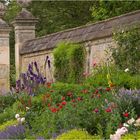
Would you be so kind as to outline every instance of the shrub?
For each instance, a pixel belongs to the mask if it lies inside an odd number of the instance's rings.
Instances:
[[[17,125],[18,121],[17,123],[17,120],[10,120],[6,122],[1,125],[0,126],[0,132],[3,131],[8,127],[13,125]]]
[[[83,76],[85,61],[85,48],[82,46],[78,44],[62,43],[60,44],[58,44],[56,49],[54,51],[54,58],[55,76],[56,80],[62,82],[74,83],[78,83],[82,81],[83,80]]]
[[[100,136],[93,136],[89,134],[88,133],[87,131],[79,130],[73,129],[75,130],[72,130],[62,134],[63,135],[58,136],[56,140],[64,140],[69,139],[78,140],[76,139],[81,140],[86,139],[91,140],[96,139],[97,140],[101,139]]]
[[[6,108],[11,106],[15,101],[15,98],[12,96],[8,94],[4,96],[0,96],[0,113],[2,113]]]
[[[108,69],[110,73],[110,79],[115,87],[118,88],[118,89],[123,87],[127,89],[135,89],[135,88],[139,89],[140,87],[140,75],[136,74],[137,75],[132,75],[128,72],[126,72],[122,70],[121,70],[117,67],[114,65],[112,65],[108,67],[106,66],[99,66],[94,68],[93,71],[93,72],[90,77],[89,77],[84,81],[87,83],[92,85],[96,87],[102,86],[107,87],[105,86],[109,86],[108,83],[107,74],[108,76]]]
[[[114,38],[117,44],[117,47],[112,49],[112,55],[114,59],[116,65],[123,70],[127,68],[128,68],[131,73],[133,74],[140,73],[140,68],[139,70],[140,64],[140,36],[140,32],[139,28],[135,28],[137,27],[133,28],[130,28],[125,31],[119,32],[115,34]]]
[[[11,107],[7,108],[3,113],[0,113],[0,124],[1,124],[9,120],[9,119],[13,119],[15,114],[12,108]]]
[[[140,131],[137,131],[135,132],[133,134],[131,133],[132,134],[129,133],[123,136],[122,136],[121,140],[127,140],[131,139],[135,140],[133,139],[139,140],[140,138]]]

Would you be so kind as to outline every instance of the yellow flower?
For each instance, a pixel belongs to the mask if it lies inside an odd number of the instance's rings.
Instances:
[[[110,80],[110,74],[107,74],[107,79]]]

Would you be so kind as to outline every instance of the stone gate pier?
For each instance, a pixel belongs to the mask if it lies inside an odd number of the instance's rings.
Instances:
[[[4,16],[4,12],[6,8],[0,1],[0,94],[3,94],[9,91],[9,69],[10,63],[9,58],[10,60],[9,55],[9,36],[10,28],[6,22],[2,19],[3,14]]]

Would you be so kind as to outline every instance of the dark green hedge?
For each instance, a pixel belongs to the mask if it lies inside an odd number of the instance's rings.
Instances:
[[[80,83],[82,81],[84,77],[83,76],[85,61],[85,48],[81,45],[77,44],[65,43],[59,43],[54,51],[54,58],[55,76],[56,80],[61,82],[74,83]]]

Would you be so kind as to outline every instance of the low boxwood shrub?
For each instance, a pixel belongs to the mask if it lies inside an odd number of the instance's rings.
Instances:
[[[10,120],[0,125],[0,131],[4,131],[7,127],[14,125],[17,125],[18,124],[17,120]]]
[[[85,139],[86,140],[86,139],[90,140],[97,139],[95,140],[100,140],[101,139],[100,136],[93,136],[89,134],[88,133],[87,131],[72,129],[74,130],[69,131],[65,133],[64,133],[56,138],[56,140],[64,140],[68,139],[77,140],[81,140]]]
[[[128,140],[132,139],[135,140],[139,140],[140,138],[140,131],[135,131],[137,132],[131,133],[126,134],[120,138],[122,139],[120,140]]]

